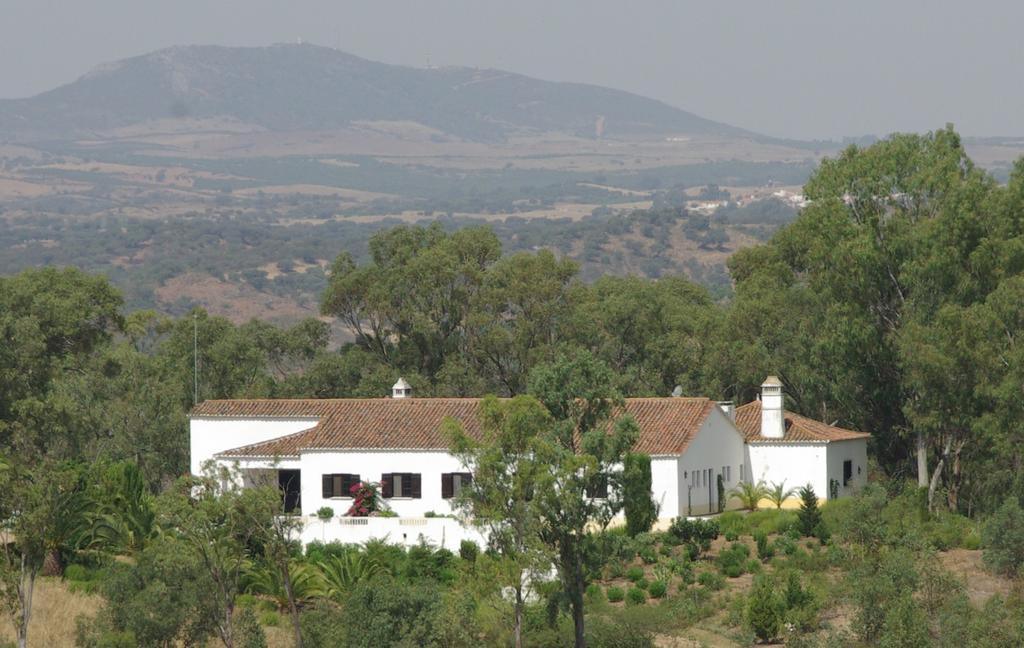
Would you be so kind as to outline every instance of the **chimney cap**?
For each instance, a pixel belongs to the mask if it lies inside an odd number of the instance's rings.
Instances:
[[[392,388],[392,398],[406,398],[412,395],[411,387],[401,376]]]
[[[392,389],[410,389],[411,387],[407,381],[406,382],[404,378],[400,377],[393,386]]]
[[[777,387],[781,387],[784,385],[779,378],[775,375],[769,375],[762,384],[762,387],[768,386]]]

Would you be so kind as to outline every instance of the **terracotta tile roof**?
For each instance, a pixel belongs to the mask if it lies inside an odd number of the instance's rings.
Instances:
[[[736,408],[736,426],[743,434],[748,443],[818,442],[823,443],[856,439],[870,438],[870,434],[832,426],[794,413],[787,410],[784,414],[785,422],[785,431],[782,439],[768,439],[760,436],[761,420],[761,401],[757,400]]]
[[[480,399],[440,398],[367,399],[277,400],[227,400],[203,402],[190,412],[194,418],[293,418],[316,417],[320,421],[310,429],[268,441],[221,452],[221,456],[248,457],[296,456],[304,449],[447,449],[447,442],[440,430],[444,419],[450,417],[459,420],[470,435],[480,435],[478,416]],[[705,398],[637,398],[626,400],[625,409],[635,417],[642,432],[635,449],[653,455],[682,454],[716,403]]]

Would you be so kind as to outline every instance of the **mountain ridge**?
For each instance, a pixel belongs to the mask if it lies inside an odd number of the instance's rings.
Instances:
[[[590,84],[541,80],[502,70],[461,67],[416,68],[372,61],[332,48],[308,44],[279,44],[261,47],[229,47],[213,45],[175,46],[101,65],[72,82],[28,98],[0,100],[0,140],[21,141],[82,137],[159,119],[228,117],[271,131],[326,130],[344,128],[360,120],[413,121],[455,137],[478,141],[499,141],[518,132],[562,132],[585,137],[645,137],[674,135],[711,135],[760,138],[758,134],[710,120],[651,98]]]

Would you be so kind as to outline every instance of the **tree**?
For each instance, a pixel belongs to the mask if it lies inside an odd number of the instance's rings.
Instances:
[[[614,375],[610,368],[585,350],[563,357],[551,364],[538,366],[530,375],[529,391],[545,406],[552,418],[552,425],[546,430],[537,454],[539,460],[548,463],[549,469],[538,476],[535,495],[540,514],[540,539],[554,552],[561,581],[571,607],[577,648],[585,646],[583,599],[586,585],[586,564],[595,549],[591,529],[604,529],[622,506],[622,465],[625,455],[638,439],[638,427],[629,415],[615,416],[621,410],[622,398],[614,387]],[[599,492],[606,492],[606,498],[589,496]]]
[[[623,482],[623,504],[626,521],[627,532],[632,536],[649,531],[657,518],[657,507],[652,498],[652,484],[651,461],[650,456],[642,453],[631,452],[626,454],[624,465]]]
[[[800,489],[799,493],[801,500],[801,504],[798,513],[798,528],[803,536],[816,536],[820,534],[820,528],[822,524],[822,519],[821,512],[818,506],[818,499],[811,485],[809,483]]]
[[[77,471],[64,465],[42,464],[30,471],[13,467],[0,472],[0,520],[8,521],[6,528],[0,530],[0,605],[10,616],[15,627],[18,647],[26,648],[36,582],[47,558],[72,540],[71,535],[82,528],[83,488]]]
[[[463,485],[454,502],[464,520],[483,530],[490,547],[500,553],[504,561],[502,570],[503,584],[514,591],[514,635],[516,647],[522,646],[522,622],[528,586],[550,565],[550,557],[539,539],[542,519],[536,490],[547,467],[540,459],[548,454],[541,446],[553,422],[544,407],[532,396],[518,396],[502,402],[492,396],[482,400],[480,412],[481,439],[468,436],[457,421],[448,420],[445,424],[452,452],[473,475],[472,482]]]
[[[982,539],[984,544],[983,561],[992,570],[1008,576],[1015,576],[1021,573],[1024,563],[1024,512],[1016,498],[1009,498],[992,516],[983,527]]]
[[[212,598],[216,616],[216,632],[227,648],[234,648],[233,616],[236,596],[239,591],[244,566],[250,557],[248,549],[256,540],[263,539],[272,523],[271,518],[278,505],[279,494],[274,490],[262,488],[242,488],[236,485],[238,476],[227,468],[209,468],[204,476],[183,478],[171,489],[160,496],[158,504],[161,526],[173,533],[201,566],[212,585]]]
[[[785,487],[785,479],[782,482],[772,483],[770,488],[766,488],[766,498],[774,504],[777,510],[781,508],[784,502],[797,493],[799,489],[795,487],[787,489]]]
[[[740,481],[735,488],[731,490],[729,494],[740,501],[742,507],[749,511],[756,511],[760,502],[768,496],[769,492],[763,481],[758,480],[757,484],[745,481]]]

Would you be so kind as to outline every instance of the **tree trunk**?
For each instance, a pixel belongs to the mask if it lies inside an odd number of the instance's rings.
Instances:
[[[293,627],[295,643],[295,648],[303,648],[300,619],[296,604],[291,581],[289,567],[286,556],[284,563],[278,565],[281,570],[286,593],[288,599]]]
[[[574,585],[570,594],[570,602],[572,610],[575,634],[575,648],[586,648],[586,641],[584,631],[584,627],[583,576],[581,568],[576,568],[573,575],[574,581]]]
[[[918,487],[924,487],[929,486],[927,462],[927,449],[925,437],[921,430],[917,434],[916,444],[917,450],[917,465]]]
[[[933,472],[928,489],[927,503],[929,512],[934,512],[934,498],[938,483],[943,471],[946,460],[949,454],[952,442],[952,436],[948,436],[945,441],[942,454]]]
[[[515,648],[522,648],[521,632],[522,626],[523,605],[522,586],[522,578],[520,573],[519,584],[515,587],[514,626],[514,642]]]
[[[21,611],[16,630],[18,648],[26,648],[28,631],[31,614],[32,604],[37,570],[28,564],[27,558],[23,555],[21,559],[21,574],[18,589],[18,595]]]

